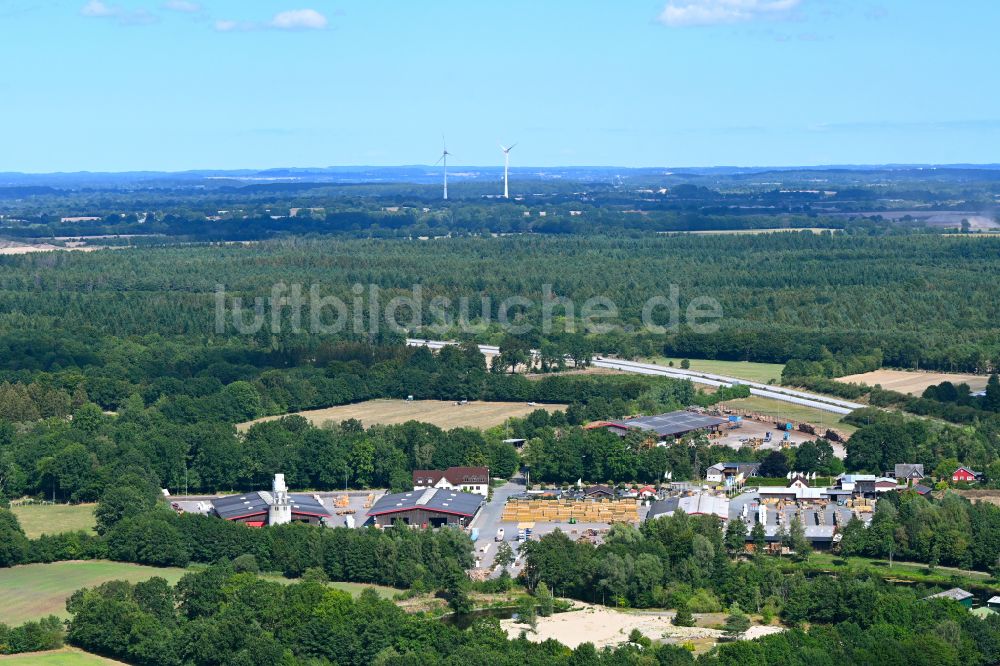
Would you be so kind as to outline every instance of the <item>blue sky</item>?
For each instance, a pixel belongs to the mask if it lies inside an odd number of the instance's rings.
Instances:
[[[665,166],[1000,162],[1000,88],[997,84],[996,28],[1000,23],[1000,1],[972,0],[950,3],[910,0],[509,0],[505,2],[395,0],[0,0],[0,102],[3,106],[0,171],[152,170],[431,163],[437,158],[445,131],[454,164],[501,164],[498,141],[520,143],[511,154],[513,165]]]

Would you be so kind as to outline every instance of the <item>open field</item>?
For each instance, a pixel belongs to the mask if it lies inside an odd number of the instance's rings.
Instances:
[[[7,666],[105,666],[125,663],[94,655],[69,646],[58,650],[12,655],[0,655],[0,664]]]
[[[724,403],[727,407],[745,409],[771,417],[789,419],[793,421],[810,423],[817,426],[834,428],[847,434],[853,434],[858,428],[841,421],[838,415],[811,407],[793,404],[758,396],[751,396],[743,399],[729,400]]]
[[[94,504],[65,505],[59,504],[12,505],[11,510],[17,517],[28,538],[36,538],[44,534],[58,534],[66,532],[82,530],[93,533],[95,527]]]
[[[732,361],[690,359],[690,371],[722,375],[752,381],[766,383],[773,379],[775,383],[779,381],[785,364]],[[672,360],[675,369],[681,369],[681,358],[655,357],[644,361],[667,366]]]
[[[916,395],[920,395],[928,386],[939,384],[945,381],[949,381],[956,385],[963,383],[968,384],[973,391],[983,390],[988,380],[988,376],[953,373],[943,373],[881,369],[871,372],[841,377],[835,380],[844,383],[857,383],[871,386],[880,385],[883,389]]]
[[[173,585],[188,571],[177,568],[157,568],[125,563],[105,561],[70,561],[45,564],[33,564],[0,569],[0,622],[15,625],[52,614],[66,618],[65,601],[72,593],[81,588],[94,586],[112,580],[142,581],[157,576],[163,577]]]
[[[444,429],[451,429],[461,427],[487,428],[502,424],[510,417],[523,417],[537,409],[552,411],[564,410],[567,405],[542,404],[532,405],[520,402],[491,402],[473,401],[461,406],[449,401],[419,400],[412,401],[380,399],[360,403],[297,413],[316,425],[329,421],[340,422],[351,418],[360,420],[364,426],[399,424],[414,420],[432,424]],[[239,431],[246,431],[253,423],[283,418],[279,415],[267,417],[236,425]]]

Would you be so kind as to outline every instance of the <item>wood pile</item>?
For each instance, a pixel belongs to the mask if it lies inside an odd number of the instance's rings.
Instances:
[[[502,522],[567,522],[572,518],[579,522],[590,523],[638,522],[638,500],[633,499],[621,500],[613,500],[605,499],[597,501],[587,500],[515,500],[507,501],[502,517]]]

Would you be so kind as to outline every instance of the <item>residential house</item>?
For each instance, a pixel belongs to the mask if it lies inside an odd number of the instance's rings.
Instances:
[[[951,480],[954,482],[974,483],[981,479],[981,474],[972,470],[969,468],[961,465],[952,475]]]
[[[420,490],[430,488],[436,488],[476,494],[488,497],[489,491],[489,471],[487,467],[451,467],[444,471],[436,470],[414,470],[413,475],[414,490]]]
[[[906,463],[895,465],[893,475],[898,482],[903,482],[909,487],[925,478],[924,467],[922,464],[911,464]]]

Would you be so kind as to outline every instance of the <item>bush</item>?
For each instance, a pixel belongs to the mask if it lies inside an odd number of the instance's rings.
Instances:
[[[712,591],[705,589],[699,589],[688,599],[688,606],[691,612],[698,613],[708,613],[721,612],[722,608],[722,604]]]

